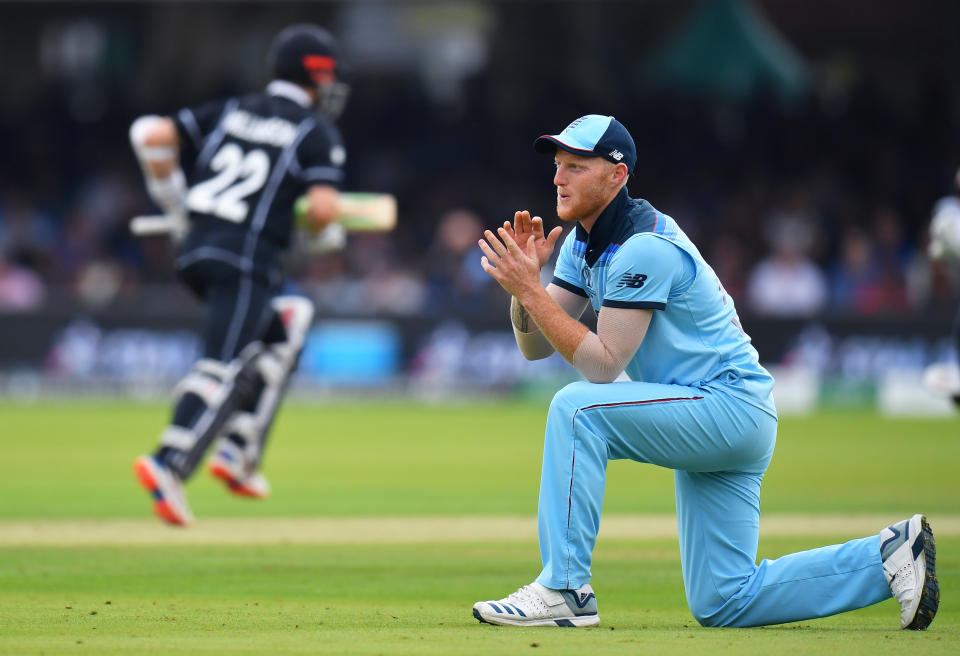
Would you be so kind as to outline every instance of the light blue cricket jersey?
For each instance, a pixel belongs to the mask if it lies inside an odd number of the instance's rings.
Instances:
[[[672,218],[656,210],[646,200],[629,198],[625,187],[600,215],[589,234],[578,223],[561,246],[552,283],[589,299],[596,313],[603,307],[650,309],[656,310],[641,346],[624,370],[631,380],[720,389],[776,416],[771,375],[759,364],[758,355],[742,328],[733,303],[710,266]]]

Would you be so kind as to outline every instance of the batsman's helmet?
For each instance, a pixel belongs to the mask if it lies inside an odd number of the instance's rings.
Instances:
[[[268,59],[275,78],[314,88],[317,92],[317,106],[322,113],[333,119],[338,118],[344,107],[350,89],[343,79],[343,69],[336,41],[330,33],[321,27],[310,24],[295,24],[283,29],[273,40]]]

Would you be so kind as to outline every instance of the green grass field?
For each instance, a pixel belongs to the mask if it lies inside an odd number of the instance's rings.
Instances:
[[[703,629],[691,617],[684,601],[676,539],[672,535],[672,473],[636,463],[611,462],[604,521],[594,560],[594,584],[600,600],[601,627],[587,630],[509,629],[478,624],[469,613],[474,600],[504,596],[539,572],[535,517],[545,405],[537,404],[432,405],[370,402],[361,404],[291,404],[281,412],[265,469],[275,488],[271,500],[253,501],[231,497],[200,471],[187,488],[198,525],[186,531],[158,525],[130,471],[134,457],[151,449],[168,412],[166,406],[125,403],[0,404],[3,451],[0,468],[0,654],[96,653],[551,654],[700,653],[892,654],[914,649],[929,654],[960,654],[960,610],[955,591],[960,583],[960,420],[886,419],[869,414],[839,413],[782,418],[775,460],[765,479],[759,557],[767,558],[865,535],[914,512],[927,512],[936,534],[943,603],[929,632],[899,632],[897,606],[892,600],[845,615],[777,627],[743,630]]]

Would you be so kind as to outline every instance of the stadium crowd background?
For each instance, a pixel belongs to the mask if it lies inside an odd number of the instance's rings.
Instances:
[[[257,89],[269,79],[262,57],[279,28],[296,20],[322,23],[339,37],[350,65],[351,100],[340,124],[348,149],[346,189],[393,192],[399,199],[400,227],[390,235],[355,235],[344,253],[290,261],[300,290],[314,298],[322,315],[482,314],[505,307],[507,298],[479,269],[476,238],[523,207],[555,221],[550,161],[532,153],[532,139],[584,113],[613,113],[637,138],[639,162],[630,190],[675,217],[703,251],[744,314],[772,316],[952,314],[960,294],[957,272],[925,258],[926,228],[934,201],[948,192],[960,161],[960,5],[946,0],[817,2],[728,0],[631,2],[464,2],[330,3],[0,3],[0,60],[5,80],[0,109],[0,312],[30,312],[52,306],[107,307],[127,303],[182,305],[185,293],[172,284],[171,248],[162,238],[136,240],[126,229],[131,215],[153,212],[127,141],[127,126],[139,114],[168,112],[214,97]]]

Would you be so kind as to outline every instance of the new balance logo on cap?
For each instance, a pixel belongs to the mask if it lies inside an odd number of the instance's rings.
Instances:
[[[615,149],[609,153],[610,158],[611,157],[617,161],[621,161],[623,157],[623,153]]]

